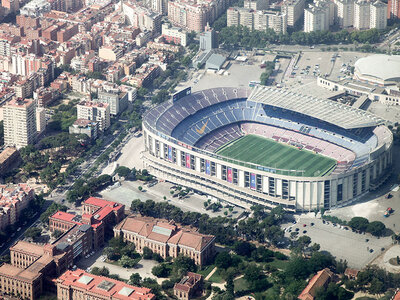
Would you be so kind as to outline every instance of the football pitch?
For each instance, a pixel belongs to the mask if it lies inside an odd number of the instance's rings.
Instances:
[[[236,159],[244,162],[248,162],[260,165],[265,167],[289,170],[304,170],[304,173],[289,171],[276,171],[280,174],[302,176],[309,177],[322,176],[330,173],[336,164],[335,160],[312,152],[304,149],[300,150],[295,147],[285,145],[269,139],[255,135],[246,135],[224,146],[217,150],[217,154],[224,156],[227,158]]]

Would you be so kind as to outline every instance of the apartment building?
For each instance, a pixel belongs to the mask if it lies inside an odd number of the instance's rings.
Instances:
[[[5,174],[10,171],[13,165],[18,161],[20,157],[19,153],[15,147],[7,147],[3,150],[1,150],[0,155],[0,174]]]
[[[387,6],[388,5],[383,2],[378,0],[379,1],[372,2],[370,6],[370,28],[375,28],[379,30],[384,29],[387,27]]]
[[[69,133],[72,134],[84,134],[88,136],[92,141],[96,139],[98,135],[98,124],[96,121],[92,121],[84,119],[77,119],[69,128]]]
[[[34,192],[32,188],[26,184],[19,183],[21,184],[9,185],[0,185],[0,230],[4,230],[8,226],[16,223],[19,219],[21,213],[24,209],[28,207],[29,203],[34,197]],[[12,151],[12,153],[8,152],[9,153],[8,158],[16,159],[16,154],[18,157],[18,152],[15,151],[15,148],[7,148],[5,151],[8,149]]]
[[[400,0],[388,0],[387,15],[389,19],[395,19],[400,18]]]
[[[128,94],[126,93],[120,92],[119,88],[114,88],[112,89],[102,90],[98,92],[98,99],[96,99],[96,102],[108,104],[110,107],[110,114],[115,116],[117,115],[126,109],[128,105]]]
[[[24,147],[30,144],[34,144],[36,137],[36,117],[35,113],[36,105],[32,99],[26,99],[22,100],[19,98],[13,99],[6,103],[3,109],[4,127],[4,144],[7,146],[14,146],[18,148]]]
[[[57,291],[57,299],[60,300],[79,299],[102,300],[106,299],[113,300],[130,300],[128,299],[137,300],[151,300],[156,299],[154,294],[152,294],[149,288],[131,286],[123,282],[106,277],[94,275],[79,269],[73,271],[69,270],[64,273],[58,278],[56,279]]]
[[[357,0],[354,4],[354,28],[359,29],[369,29],[370,27],[370,13],[371,15],[370,8],[370,1],[368,0]]]
[[[337,24],[342,28],[345,28],[352,27],[354,23],[354,4],[355,0],[335,0],[334,2],[335,4],[337,20]]]
[[[109,128],[110,124],[110,105],[105,103],[100,103],[89,101],[81,101],[77,106],[77,119],[84,119],[93,121],[97,121],[99,125],[99,130],[103,132]]]
[[[123,49],[120,47],[108,45],[104,46],[102,46],[99,50],[99,58],[110,61],[116,61],[123,57],[124,53]]]
[[[278,33],[286,33],[287,25],[287,20],[286,15],[279,12],[267,11],[255,11],[251,9],[238,7],[230,7],[227,12],[227,26],[236,26],[241,25],[246,27],[252,30],[257,30],[264,31],[269,28],[273,30]]]
[[[305,4],[305,0],[284,0],[281,7],[282,14],[286,14],[287,18],[287,26],[294,27],[296,23],[300,22],[304,15]]]
[[[308,5],[310,6],[304,10],[304,32],[321,31],[328,30],[329,26],[333,25],[334,19],[334,4],[332,1],[322,0],[322,1],[318,0],[313,3]]]
[[[205,30],[204,29],[207,23],[211,21],[209,10],[209,6],[202,4],[197,6],[197,3],[176,1],[168,1],[168,19],[175,25],[183,28],[189,31],[201,32]]]
[[[269,1],[267,0],[245,0],[244,3],[244,8],[246,8],[254,10],[267,10],[269,5]]]
[[[170,43],[172,42],[177,45],[181,45],[185,47],[187,44],[187,32],[181,28],[171,26],[171,25],[167,23],[163,23],[165,24],[162,24],[162,35],[167,42]]]
[[[154,252],[162,256],[164,259],[169,256],[175,259],[179,254],[192,258],[197,265],[202,265],[209,261],[213,256],[215,252],[214,246],[215,236],[200,234],[192,228],[181,227],[173,222],[149,217],[130,216],[114,227],[114,236],[122,236],[125,241],[134,243],[137,251],[142,254],[144,247],[148,247]]]
[[[140,6],[134,2],[128,1],[124,1],[122,4],[122,10],[126,17],[130,25],[138,28],[142,31],[149,31],[153,33],[153,34],[161,32],[161,26],[162,16],[160,13],[152,11],[150,9]]]

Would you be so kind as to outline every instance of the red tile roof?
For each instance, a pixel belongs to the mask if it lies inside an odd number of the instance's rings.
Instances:
[[[323,286],[332,279],[333,275],[333,273],[327,268],[324,269],[320,271],[311,279],[306,287],[298,297],[298,299],[305,300],[314,300],[315,298],[315,293],[318,288]]]
[[[69,222],[73,222],[73,220],[76,216],[73,214],[67,213],[62,211],[58,211],[50,217],[56,219]],[[76,221],[75,223],[77,223]]]
[[[89,197],[85,202],[85,204],[97,206],[97,207],[102,208],[108,206],[108,207],[112,207],[113,210],[118,210],[123,207],[123,205],[118,203],[102,199],[93,197]]]
[[[80,269],[73,271],[68,270],[57,279],[57,283],[60,284],[85,290],[89,293],[93,293],[101,295],[111,299],[129,300],[133,299],[142,300],[150,300],[155,299],[155,295],[149,292],[152,291],[147,288],[132,286],[120,281],[101,276],[97,276],[86,272]]]
[[[190,231],[185,228],[181,228],[174,224],[168,223],[163,220],[160,220],[149,217],[128,217],[115,228],[118,230],[124,230],[136,233],[141,236],[145,237],[149,239],[165,243],[185,246],[196,250],[201,251],[214,240],[214,236],[201,234],[195,231]]]

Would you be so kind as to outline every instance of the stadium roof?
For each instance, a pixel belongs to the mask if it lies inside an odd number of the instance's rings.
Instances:
[[[253,90],[249,98],[247,99],[257,102],[297,112],[332,124],[345,129],[350,129],[375,126],[384,123],[384,120],[368,112],[358,109],[330,100],[303,95],[283,89],[280,89],[268,87],[257,86]]]
[[[400,80],[400,55],[394,55],[376,54],[372,55],[358,59],[355,63],[355,67],[357,71],[364,75],[372,76],[384,80]]]

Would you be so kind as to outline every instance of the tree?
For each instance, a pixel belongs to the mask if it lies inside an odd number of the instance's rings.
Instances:
[[[132,268],[136,265],[136,261],[135,259],[131,259],[131,258],[125,255],[123,255],[120,259],[119,261],[122,267],[127,268]]]
[[[234,274],[230,273],[229,273],[226,280],[225,288],[227,292],[228,296],[232,297],[230,298],[233,299],[234,297],[234,283],[233,278],[234,280]]]
[[[173,266],[174,269],[176,270],[180,270],[182,274],[186,274],[188,272],[195,272],[197,268],[196,264],[195,264],[194,260],[189,257],[181,255],[179,255],[175,260]]]
[[[148,247],[144,247],[143,250],[143,258],[146,259],[152,259],[153,251],[149,248]]]
[[[270,285],[267,280],[260,267],[253,263],[250,263],[244,272],[244,278],[247,282],[250,287],[253,291],[260,291],[268,289]]]
[[[143,187],[142,186],[138,186],[138,190],[141,191],[143,190]]]
[[[129,282],[130,284],[136,286],[140,286],[141,284],[142,277],[137,273],[132,273],[130,277]]]
[[[171,269],[167,267],[167,266],[164,262],[164,264],[157,265],[152,268],[152,274],[157,277],[160,278],[160,277],[165,278],[169,276]]]
[[[37,227],[30,227],[32,228],[28,228],[25,232],[25,236],[30,238],[35,239],[41,236],[42,231],[43,230]]]
[[[377,278],[373,278],[371,282],[368,291],[372,294],[376,295],[377,294],[381,294],[385,292],[384,284],[378,279]]]
[[[236,241],[234,245],[234,250],[238,255],[250,257],[252,252],[257,248],[252,244],[244,241]]]
[[[126,178],[131,174],[131,170],[128,168],[124,166],[119,166],[115,171],[116,174],[118,174],[118,176]]]
[[[227,268],[231,266],[232,262],[232,258],[230,254],[226,251],[225,251],[218,253],[215,259],[215,265],[219,268],[227,269]]]
[[[367,225],[366,231],[370,233],[375,236],[382,236],[384,233],[386,229],[385,225],[381,222],[379,221],[373,221]]]
[[[367,219],[363,217],[354,217],[349,221],[348,225],[352,228],[356,230],[362,231],[363,232],[366,230],[369,223],[368,219]]]

